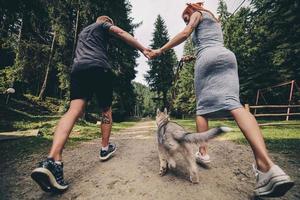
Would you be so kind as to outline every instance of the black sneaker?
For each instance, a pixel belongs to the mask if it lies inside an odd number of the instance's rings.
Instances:
[[[109,146],[107,151],[105,151],[101,149],[100,151],[100,155],[99,157],[101,161],[103,161],[107,160],[115,153],[116,149],[116,145],[112,143],[109,143]]]
[[[63,174],[63,164],[56,164],[52,158],[47,158],[47,159],[39,163],[37,168],[32,171],[31,176],[32,178],[41,188],[43,190],[46,192],[60,193],[66,191],[68,188],[68,184],[64,181]]]

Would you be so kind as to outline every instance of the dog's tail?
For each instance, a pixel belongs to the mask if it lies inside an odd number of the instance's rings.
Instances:
[[[223,133],[231,131],[232,129],[228,127],[217,127],[219,128],[214,128],[204,132],[198,133],[188,133],[181,139],[186,142],[193,143],[205,142]]]

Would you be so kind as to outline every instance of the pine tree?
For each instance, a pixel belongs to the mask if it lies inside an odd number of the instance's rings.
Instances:
[[[300,56],[299,34],[292,34],[300,31],[300,27],[298,21],[300,16],[297,11],[300,5],[294,0],[285,1],[281,0],[272,1],[268,0],[256,0],[252,1],[251,8],[242,8],[232,16],[224,20],[222,25],[224,34],[225,46],[234,52],[237,58],[239,68],[240,86],[241,98],[243,102],[254,103],[257,89],[264,88],[283,82],[294,79],[299,81],[300,77],[298,64],[300,60]],[[219,6],[220,15],[227,12],[224,8],[225,6],[221,3],[223,10]]]
[[[226,23],[226,22],[230,15],[229,11],[228,13],[227,5],[224,0],[219,0],[218,4],[217,13],[219,16],[219,18],[222,24]]]
[[[155,106],[153,100],[154,96],[155,96],[153,92],[150,91],[149,87],[146,86],[142,84],[134,82],[133,84],[135,89],[134,89],[136,96],[135,114],[138,116],[146,117],[147,116],[153,116],[155,112]]]
[[[180,71],[178,80],[176,80],[174,87],[175,98],[173,100],[173,104],[174,114],[178,116],[183,115],[190,115],[195,113],[196,100],[195,96],[194,85],[194,69],[195,61],[191,61],[191,62],[184,63],[181,71]],[[184,56],[189,56],[194,55],[194,47],[193,47],[191,38],[189,38],[185,44],[184,49]]]
[[[159,98],[162,98],[163,107],[169,107],[168,98],[168,93],[172,85],[174,74],[173,70],[176,64],[176,57],[175,53],[173,49],[171,49],[160,56],[148,62],[150,69],[145,77],[152,91],[156,92]],[[159,14],[154,25],[153,40],[152,38],[151,48],[156,49],[161,47],[169,41],[169,37],[168,33],[167,28],[164,21]]]

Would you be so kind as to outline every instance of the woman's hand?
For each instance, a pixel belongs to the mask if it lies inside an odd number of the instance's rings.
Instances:
[[[196,59],[194,58],[196,57],[188,55],[183,57],[180,59],[184,62],[189,62]]]
[[[150,59],[153,59],[161,55],[162,54],[162,50],[160,49],[154,49],[156,50],[151,50],[149,53]]]

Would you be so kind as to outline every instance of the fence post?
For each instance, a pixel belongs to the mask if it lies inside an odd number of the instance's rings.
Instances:
[[[260,89],[258,89],[257,92],[256,101],[255,105],[257,106],[258,104],[260,92]],[[256,109],[255,107],[254,114],[255,116],[256,113]]]
[[[290,106],[293,94],[294,82],[296,81],[292,80],[291,82],[291,86],[289,98],[288,105]],[[288,107],[287,112],[286,121],[290,120],[289,119],[290,107]]]

